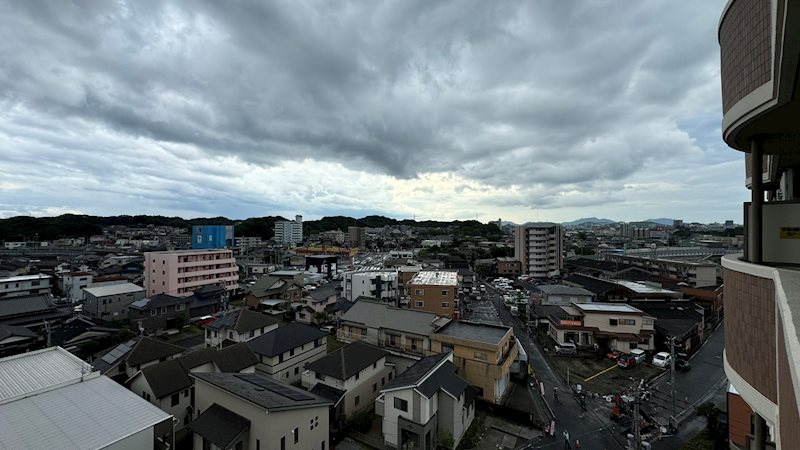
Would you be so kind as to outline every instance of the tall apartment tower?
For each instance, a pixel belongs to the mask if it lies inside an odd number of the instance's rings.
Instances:
[[[553,223],[529,223],[529,224],[517,226],[515,232],[515,258],[521,262],[523,273],[529,274],[536,278],[547,278],[560,275],[563,270],[563,260],[564,234],[561,225]]]
[[[634,232],[634,227],[629,223],[622,222],[618,225],[620,225],[620,237],[627,238],[633,238]]]
[[[296,215],[295,220],[291,221],[277,221],[274,225],[274,240],[279,243],[288,244],[297,244],[303,241],[303,224],[301,215]]]
[[[729,442],[732,449],[796,449],[800,443],[800,326],[800,269],[800,205],[794,197],[797,190],[796,175],[800,167],[800,3],[787,0],[729,0],[722,13],[718,31],[721,62],[722,101],[722,136],[727,145],[745,155],[745,186],[751,189],[751,200],[744,204],[745,246],[743,254],[723,256],[721,263],[724,271],[725,333],[724,369],[729,382],[728,399]]]
[[[225,288],[228,293],[238,288],[238,268],[231,249],[194,249],[192,250],[144,252],[144,263],[145,293],[148,297],[158,294],[167,294],[175,296],[189,296],[195,290],[205,286],[219,286]]]
[[[348,228],[347,242],[349,247],[354,248],[364,248],[365,244],[366,235],[364,227],[358,227],[352,226]]]

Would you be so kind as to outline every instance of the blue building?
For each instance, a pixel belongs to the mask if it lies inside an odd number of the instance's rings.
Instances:
[[[199,249],[230,248],[234,246],[234,227],[231,225],[199,225],[192,227],[192,249]]]

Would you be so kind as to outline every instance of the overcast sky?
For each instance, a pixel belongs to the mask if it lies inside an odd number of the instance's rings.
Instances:
[[[720,137],[721,112],[717,26],[725,0],[683,1],[396,1],[386,2],[220,1],[152,2],[147,1],[45,2],[28,0],[0,2],[0,217],[76,212],[101,215],[136,214],[245,217],[302,214],[308,218],[339,214],[360,217],[376,213],[397,218],[566,221],[589,215],[627,221],[663,217],[709,222],[740,218],[745,199],[743,155],[726,147]]]

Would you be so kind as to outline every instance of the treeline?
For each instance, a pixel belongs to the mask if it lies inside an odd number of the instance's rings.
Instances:
[[[143,215],[131,216],[127,215],[106,217],[83,215],[67,214],[55,217],[41,217],[19,216],[0,220],[0,241],[51,240],[70,237],[84,237],[101,234],[104,227],[118,225],[130,227],[167,226],[190,229],[194,225],[235,225],[235,236],[257,236],[263,239],[271,239],[274,234],[274,222],[287,219],[276,216],[250,218],[238,221],[222,217],[184,219],[179,217],[170,217]],[[500,239],[503,232],[494,224],[483,224],[475,220],[446,222],[438,221],[397,220],[381,216],[369,216],[359,219],[341,216],[333,216],[304,222],[304,232],[306,236],[326,231],[339,229],[346,232],[350,226],[370,227],[377,228],[389,225],[407,225],[428,228],[433,238],[438,234],[452,234],[462,236],[480,236],[491,240]]]

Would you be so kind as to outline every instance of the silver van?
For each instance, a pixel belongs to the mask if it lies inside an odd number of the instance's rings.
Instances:
[[[635,349],[631,349],[629,353],[633,356],[636,361],[637,364],[640,364],[646,361],[646,354],[643,350],[638,348],[633,348]]]
[[[577,348],[575,344],[571,343],[560,343],[555,346],[555,351],[556,355],[563,356],[571,356],[577,354]]]

